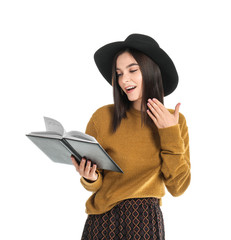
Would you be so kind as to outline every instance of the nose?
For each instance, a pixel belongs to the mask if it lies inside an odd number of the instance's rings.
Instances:
[[[122,82],[125,83],[130,81],[130,77],[129,74],[125,73],[122,75]]]

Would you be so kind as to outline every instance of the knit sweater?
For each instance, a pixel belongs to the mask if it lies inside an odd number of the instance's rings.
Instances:
[[[161,199],[165,193],[165,186],[170,193],[174,196],[178,196],[184,193],[190,182],[190,164],[188,126],[187,128],[185,117],[180,112],[178,124],[167,128],[158,129],[153,122],[153,126],[141,125],[141,113],[133,108],[126,112],[127,117],[123,119],[116,132],[112,133],[112,122],[114,105],[107,105],[98,109],[92,116],[86,128],[86,133],[95,137],[100,144],[117,164],[120,166],[124,173],[120,173],[106,170],[98,170],[99,177],[95,182],[91,183],[82,177],[80,180],[85,189],[93,193],[86,203],[86,214],[101,214],[108,211],[123,200],[131,198],[142,198],[153,197]],[[168,109],[172,114],[175,110]]]

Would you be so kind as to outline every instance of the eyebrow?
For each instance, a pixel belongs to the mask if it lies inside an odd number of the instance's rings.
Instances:
[[[127,66],[125,67],[127,68],[138,65],[137,63],[132,63]],[[121,70],[118,68],[116,68],[116,70]]]

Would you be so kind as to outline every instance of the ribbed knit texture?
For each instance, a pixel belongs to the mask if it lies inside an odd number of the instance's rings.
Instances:
[[[112,133],[112,118],[114,105],[107,105],[97,110],[92,116],[86,128],[86,133],[95,137],[112,158],[122,169],[124,173],[115,172],[104,170],[98,170],[99,178],[92,184],[81,177],[81,183],[85,188],[93,193],[86,203],[86,214],[99,214],[107,212],[122,200],[132,198],[140,198],[155,197],[161,199],[165,193],[165,185],[172,196],[179,196],[186,190],[190,182],[189,137],[185,117],[180,112],[179,121],[177,125],[161,129],[157,128],[153,122],[153,127],[141,126],[141,113],[133,108],[127,112],[127,118],[123,119],[119,127],[115,133]],[[168,110],[172,113],[175,111],[170,109]]]

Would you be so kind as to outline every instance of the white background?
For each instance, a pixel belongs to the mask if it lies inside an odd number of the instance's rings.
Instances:
[[[99,73],[93,59],[94,52],[105,43],[123,40],[131,33],[142,33],[152,36],[171,57],[176,65],[179,75],[179,84],[177,90],[165,99],[166,108],[175,108],[176,103],[181,102],[180,111],[185,115],[189,129],[192,170],[192,182],[186,193],[177,199],[167,193],[163,200],[162,210],[164,215],[166,235],[166,240],[217,239],[231,239],[230,226],[230,195],[230,161],[230,63],[231,49],[230,24],[231,20],[229,2],[224,0],[214,1],[178,1],[142,1],[138,0],[128,1],[113,1],[27,0],[16,1],[10,0],[1,0],[0,5],[0,124],[1,128],[0,151],[0,239],[30,239],[37,240],[44,239],[69,240],[80,239],[86,217],[85,210],[85,202],[90,195],[80,184],[78,175],[73,167],[53,163],[24,136],[27,132],[44,130],[43,116],[53,117],[61,122],[67,130],[76,130],[85,131],[86,124],[94,111],[101,106],[112,103],[112,89]]]

